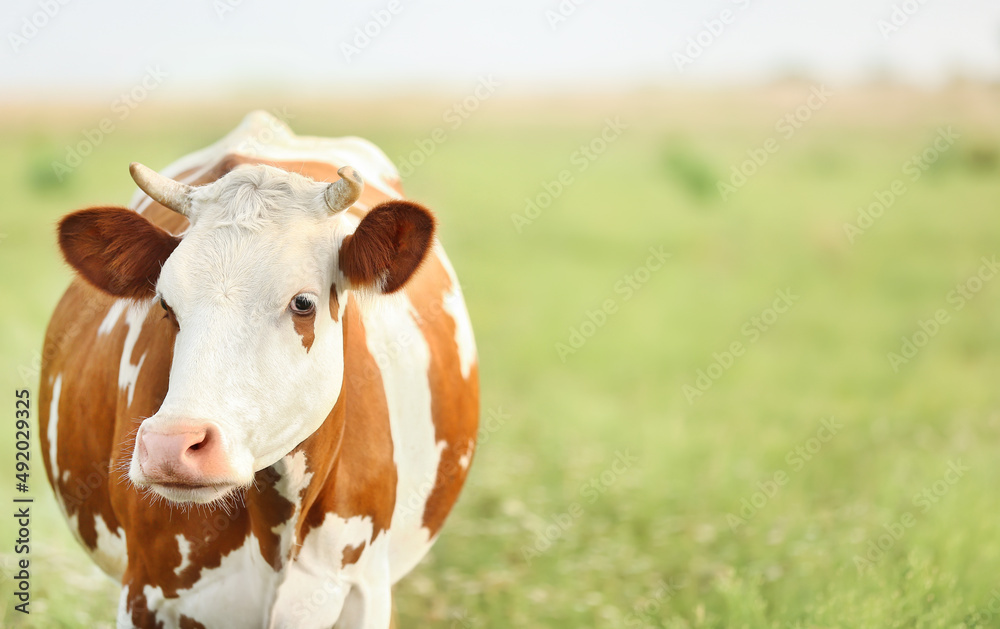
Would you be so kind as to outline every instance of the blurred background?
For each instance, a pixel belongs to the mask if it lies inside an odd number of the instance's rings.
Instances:
[[[137,160],[157,169],[220,138],[253,109],[267,109],[301,134],[366,136],[396,161],[409,196],[437,210],[443,240],[462,281],[479,343],[483,392],[481,445],[461,499],[431,555],[395,589],[402,627],[1000,627],[1000,536],[997,531],[1000,430],[1000,262],[1000,5],[984,0],[896,0],[528,1],[465,3],[442,0],[268,3],[257,0],[208,0],[159,3],[14,0],[4,4],[0,69],[0,372],[6,391],[36,387],[46,320],[71,276],[55,246],[54,224],[62,214],[92,204],[126,204],[134,189],[126,167]],[[71,537],[45,482],[35,441],[31,616],[12,610],[14,519],[0,518],[0,626],[112,627],[118,588],[92,565]],[[0,434],[4,461],[13,461],[13,421]],[[13,462],[2,475],[5,495],[13,495]]]

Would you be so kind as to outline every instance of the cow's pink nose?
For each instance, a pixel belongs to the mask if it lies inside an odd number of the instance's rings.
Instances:
[[[209,484],[226,475],[228,470],[218,429],[211,425],[184,425],[174,426],[167,432],[142,431],[139,438],[138,455],[140,468],[149,481],[156,483],[195,485]]]

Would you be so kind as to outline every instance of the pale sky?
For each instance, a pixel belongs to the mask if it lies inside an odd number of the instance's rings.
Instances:
[[[166,75],[159,90],[168,97],[224,96],[242,88],[260,86],[333,94],[467,85],[490,74],[512,91],[644,87],[682,83],[715,84],[760,82],[794,73],[836,84],[888,74],[900,80],[933,86],[953,76],[1000,79],[1000,3],[995,0],[511,0],[500,2],[409,0],[267,2],[263,0],[179,0],[155,3],[149,0],[5,0],[0,31],[4,36],[0,61],[0,100],[19,99],[41,92],[57,97],[112,94],[141,82],[149,65]],[[675,53],[684,54],[689,38],[697,38],[708,20],[719,34],[701,33],[706,46],[679,69]],[[346,49],[368,22],[371,40]],[[906,20],[890,33],[887,29],[895,7]],[[561,5],[569,15],[554,23]],[[385,26],[373,20],[372,11],[381,13]]]

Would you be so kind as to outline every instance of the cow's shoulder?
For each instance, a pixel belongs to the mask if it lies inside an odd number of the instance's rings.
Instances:
[[[148,320],[149,304],[113,298],[77,278],[71,284],[57,306],[46,331],[41,375],[39,420],[43,459],[58,502],[76,536],[103,569],[113,576],[120,577],[125,565],[125,527],[113,505],[113,493],[122,481],[119,453],[122,442],[136,426],[126,419],[124,410],[135,399],[139,375],[145,367],[147,374],[157,370],[157,358],[144,350],[157,325]]]
[[[436,535],[454,504],[464,483],[475,448],[478,429],[479,407],[478,358],[471,323],[458,279],[442,247],[437,244],[407,289],[416,320],[430,350],[430,362],[427,375],[431,394],[431,411],[437,443],[441,454],[433,489],[428,497],[423,516],[423,523],[432,536]]]

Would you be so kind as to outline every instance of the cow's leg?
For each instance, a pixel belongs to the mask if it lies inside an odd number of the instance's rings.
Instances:
[[[134,626],[132,622],[131,615],[128,610],[128,586],[124,586],[121,591],[119,601],[116,620],[116,625],[117,629],[132,629]]]
[[[350,585],[341,576],[316,579],[293,565],[287,579],[280,585],[269,625],[269,629],[325,629],[332,626],[338,629],[387,629],[392,626],[393,609],[387,562],[383,562],[383,567],[373,574],[367,570],[365,576]]]
[[[116,629],[143,629],[147,627],[162,626],[162,622],[158,625],[154,614],[148,608],[144,594],[130,595],[130,588],[127,584],[122,586],[116,618]]]
[[[318,575],[303,567],[299,562],[293,562],[288,569],[287,575],[279,587],[268,625],[269,629],[329,629],[340,617],[352,586],[342,576],[328,572]]]
[[[395,626],[393,619],[393,605],[387,557],[379,561],[373,562],[360,580],[352,589],[348,596],[340,619],[334,629],[390,629]]]

